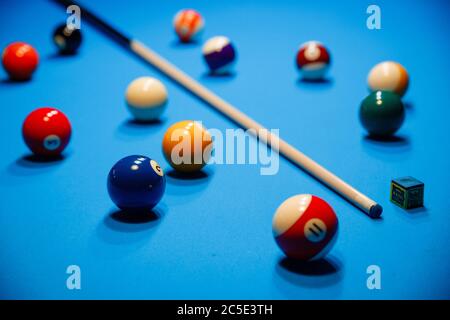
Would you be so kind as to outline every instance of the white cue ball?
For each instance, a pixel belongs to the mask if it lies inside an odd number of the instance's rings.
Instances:
[[[129,110],[135,119],[139,121],[151,121],[159,118],[166,108],[168,96],[165,86],[157,79],[150,77],[141,77],[132,81],[128,86],[126,92],[126,101]]]

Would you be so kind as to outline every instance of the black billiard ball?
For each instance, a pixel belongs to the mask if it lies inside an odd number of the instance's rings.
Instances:
[[[61,54],[73,54],[77,51],[81,44],[82,40],[82,35],[80,29],[70,29],[65,23],[56,28],[53,34],[53,40],[59,50]]]

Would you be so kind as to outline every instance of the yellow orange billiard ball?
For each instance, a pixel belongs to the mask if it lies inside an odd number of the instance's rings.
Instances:
[[[210,133],[198,122],[190,120],[186,120],[176,123],[170,127],[169,127],[164,136],[162,143],[163,152],[166,159],[173,168],[177,171],[185,173],[197,172],[203,168],[210,159],[213,145]]]
[[[409,77],[408,73],[404,67],[400,64],[396,62],[390,61],[386,61],[378,64],[373,67],[369,73],[368,78],[368,84],[371,91],[376,91],[380,90],[385,91],[390,91],[395,93],[402,97],[405,93],[408,87],[409,83]]]

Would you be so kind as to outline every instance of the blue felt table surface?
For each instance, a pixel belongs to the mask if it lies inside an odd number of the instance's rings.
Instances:
[[[384,212],[382,220],[373,220],[286,160],[281,158],[278,175],[261,176],[258,165],[217,165],[208,167],[202,179],[184,180],[168,177],[166,193],[157,208],[159,219],[144,223],[127,223],[116,220],[111,214],[116,210],[107,193],[106,178],[111,165],[128,154],[145,154],[157,160],[166,172],[169,168],[161,152],[162,135],[172,123],[186,119],[201,120],[206,127],[223,130],[236,127],[231,122],[82,21],[83,44],[78,56],[66,57],[57,56],[50,37],[54,27],[66,20],[65,10],[49,1],[10,1],[0,0],[0,48],[19,40],[31,43],[40,53],[40,66],[31,82],[10,83],[4,70],[0,70],[0,240],[0,298],[60,299],[96,298],[203,299],[335,299],[450,298],[449,216],[450,212],[449,93],[450,10],[446,1],[376,1],[382,11],[382,30],[366,29],[368,1],[136,1],[82,1],[90,8],[123,31],[147,44],[196,79],[269,128],[280,129],[281,136],[333,172],[383,205]],[[338,238],[326,261],[331,271],[316,275],[289,270],[282,263],[283,256],[273,240],[271,226],[273,213],[282,201],[297,193],[311,193],[323,198],[333,206],[341,223]],[[367,138],[358,119],[359,102],[367,95],[366,76],[371,67],[382,60],[397,60],[410,72],[411,84],[404,100],[407,105],[406,120],[395,141],[377,142]],[[68,114],[73,126],[73,138],[62,161],[54,163],[37,163],[27,160],[28,151],[21,138],[21,125],[27,114],[39,106],[54,106]],[[208,76],[201,55],[201,43],[182,45],[177,42],[172,27],[172,16],[183,7],[197,8],[207,20],[202,40],[221,33],[231,38],[239,54],[235,74],[230,77],[213,78]],[[130,80],[143,75],[159,77],[169,89],[169,105],[161,123],[148,126],[133,125],[124,103],[124,91]],[[312,39],[323,41],[331,51],[333,62],[327,83],[311,84],[301,83],[293,61],[299,44]],[[412,176],[425,183],[425,208],[408,213],[389,201],[390,180],[405,176]],[[66,267],[73,264],[81,267],[82,289],[70,291],[66,287]],[[381,266],[382,290],[368,290],[366,268],[370,265]]]

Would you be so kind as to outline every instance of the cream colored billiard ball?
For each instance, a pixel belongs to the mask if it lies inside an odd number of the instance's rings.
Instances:
[[[153,121],[159,119],[166,108],[168,96],[167,90],[163,83],[156,78],[148,77],[141,77],[132,81],[126,89],[126,100],[128,109],[135,119],[139,121]]]

